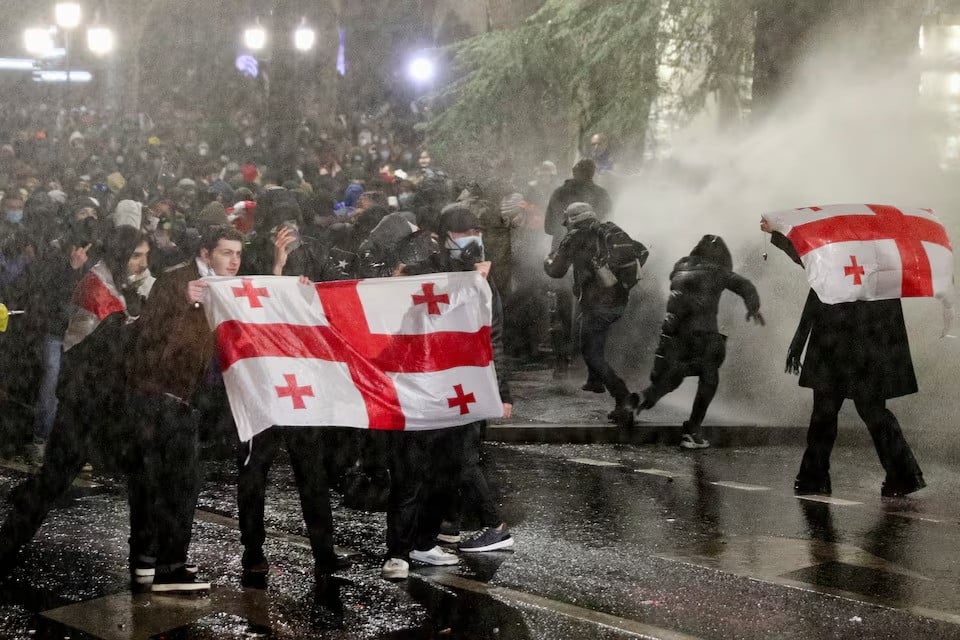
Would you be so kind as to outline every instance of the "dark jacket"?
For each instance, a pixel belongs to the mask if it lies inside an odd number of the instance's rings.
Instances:
[[[859,398],[888,399],[916,393],[918,389],[900,299],[824,304],[811,288],[787,356],[799,356],[806,347],[799,383],[803,387],[840,395],[845,398],[855,399]],[[772,243],[783,250],[799,265],[800,260],[790,241],[780,233],[772,233]]]
[[[62,251],[54,251],[32,264],[28,273],[28,297],[26,301],[26,319],[35,335],[48,335],[59,339],[63,338],[70,320],[72,298],[74,290],[87,270],[73,269],[68,256]]]
[[[696,256],[686,256],[676,263],[670,276],[670,292],[663,328],[664,335],[689,334],[699,332],[718,332],[717,317],[719,302],[723,291],[729,290],[742,297],[749,313],[758,313],[760,305],[760,299],[756,289],[750,281],[728,269]]]
[[[155,284],[140,318],[140,331],[132,353],[127,359],[128,382],[131,389],[148,394],[169,394],[186,403],[190,402],[201,382],[215,352],[214,336],[207,322],[203,309],[189,302],[186,297],[188,283],[201,277],[195,259],[183,266],[162,274]]]
[[[504,346],[504,330],[502,301],[499,293],[495,285],[488,281],[492,295],[492,310],[491,337],[495,368],[497,373],[498,385],[502,402],[506,404],[513,404],[508,380],[509,372],[506,361]],[[453,272],[470,271],[474,269],[473,265],[450,257],[448,252],[443,252],[441,260],[441,267],[443,272]]]
[[[552,193],[545,215],[545,233],[554,236],[560,236],[564,234],[564,229],[562,225],[567,207],[574,202],[584,202],[590,204],[601,221],[607,220],[612,210],[612,202],[606,190],[589,180],[580,180],[572,178],[567,180]]]
[[[546,274],[553,278],[563,278],[572,265],[574,272],[574,284],[573,291],[584,308],[591,308],[606,306],[624,306],[629,296],[629,290],[618,284],[610,287],[604,286],[597,275],[595,261],[599,254],[600,247],[599,224],[594,221],[575,226],[563,239],[555,252],[548,256],[544,263]]]

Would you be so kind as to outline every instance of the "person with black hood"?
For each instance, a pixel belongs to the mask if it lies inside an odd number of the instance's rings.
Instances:
[[[683,423],[683,432],[680,447],[690,449],[708,448],[709,443],[700,436],[700,427],[719,384],[719,369],[725,358],[726,336],[718,332],[717,316],[721,294],[728,289],[743,298],[747,311],[746,319],[763,326],[764,321],[760,311],[760,299],[756,289],[751,282],[733,271],[732,256],[721,237],[714,235],[704,235],[688,256],[676,263],[670,276],[670,293],[650,383],[639,396],[631,394],[630,405],[636,407],[634,417],[641,411],[654,407],[660,398],[679,387],[686,376],[698,376],[698,388],[689,420]]]
[[[629,288],[615,279],[612,283],[605,281],[603,266],[598,261],[602,242],[600,222],[592,206],[584,202],[574,202],[566,208],[564,226],[569,230],[559,245],[545,260],[544,269],[551,278],[565,278],[569,268],[573,268],[573,294],[579,301],[578,319],[581,352],[588,369],[588,380],[584,390],[609,392],[616,403],[609,417],[619,423],[628,423],[632,413],[627,404],[630,393],[625,383],[605,359],[605,347],[610,328],[622,317],[629,295]],[[612,223],[603,223],[614,227],[617,232],[623,232]]]
[[[786,372],[800,375],[799,386],[813,389],[813,405],[807,437],[807,444],[794,485],[796,494],[830,494],[832,489],[829,472],[831,454],[838,432],[838,414],[845,399],[852,399],[858,414],[867,426],[886,476],[881,488],[881,497],[902,497],[926,487],[921,469],[905,439],[897,418],[886,406],[886,400],[914,393],[918,391],[900,299],[893,299],[826,304],[810,289],[796,332],[790,344],[786,362]],[[799,255],[788,237],[773,231],[764,220],[760,230],[772,234],[771,242],[785,252],[797,265],[802,265]],[[806,346],[806,357],[801,361]]]

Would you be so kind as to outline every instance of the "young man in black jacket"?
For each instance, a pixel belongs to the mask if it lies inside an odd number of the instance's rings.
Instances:
[[[580,301],[578,320],[581,352],[588,369],[588,384],[583,389],[591,389],[590,381],[599,381],[616,402],[610,417],[619,423],[628,422],[633,414],[626,406],[630,393],[625,383],[605,359],[605,348],[608,334],[612,326],[621,318],[629,296],[629,289],[618,282],[611,283],[603,281],[598,256],[601,241],[597,215],[592,206],[584,202],[576,202],[567,207],[564,224],[569,230],[555,251],[546,258],[543,268],[551,278],[563,278],[572,266],[574,276],[573,295]]]

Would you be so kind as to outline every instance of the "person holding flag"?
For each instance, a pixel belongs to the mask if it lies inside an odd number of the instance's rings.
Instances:
[[[837,434],[839,410],[846,399],[852,399],[859,415],[869,430],[886,476],[881,489],[882,497],[901,497],[926,487],[922,472],[895,416],[886,406],[886,400],[918,392],[900,298],[932,295],[944,276],[940,248],[950,251],[945,232],[928,210],[903,211],[875,205],[833,205],[766,214],[761,221],[761,230],[772,235],[772,243],[805,268],[812,285],[786,359],[786,372],[800,375],[799,385],[813,389],[814,397],[806,448],[794,486],[796,494],[831,494],[830,457]],[[926,248],[914,239],[932,231],[933,247]],[[913,252],[914,259],[904,259],[904,252]],[[898,251],[885,250],[895,244]]]

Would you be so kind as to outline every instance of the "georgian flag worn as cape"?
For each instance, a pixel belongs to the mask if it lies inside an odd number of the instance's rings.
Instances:
[[[295,277],[260,276],[237,278],[209,278],[204,307],[208,321],[215,332],[221,368],[240,438],[244,442],[274,425],[309,426],[343,426],[389,430],[426,430],[456,426],[502,415],[491,341],[492,295],[486,281],[476,271],[407,277],[341,281],[304,285]]]
[[[953,253],[947,233],[931,209],[897,207],[869,204],[842,204],[810,207],[767,213],[762,216],[774,231],[780,232],[790,240],[800,257],[810,284],[822,302],[832,304],[862,300],[876,300],[915,297],[941,297],[951,293],[953,282]]]

